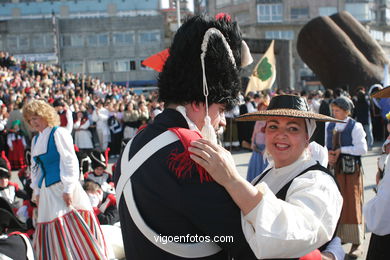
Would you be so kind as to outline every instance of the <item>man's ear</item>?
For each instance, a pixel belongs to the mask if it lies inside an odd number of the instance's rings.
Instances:
[[[198,112],[201,111],[202,107],[204,107],[204,104],[200,102],[194,101],[192,101],[191,104],[191,108],[194,112]]]

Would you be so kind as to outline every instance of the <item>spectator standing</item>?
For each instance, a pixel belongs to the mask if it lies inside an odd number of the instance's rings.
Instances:
[[[127,106],[126,110],[124,111],[123,118],[124,127],[123,138],[126,139],[130,139],[134,137],[137,130],[139,126],[139,113],[138,109],[134,109],[134,105],[132,101],[130,101]]]
[[[92,134],[90,130],[89,129],[90,125],[90,121],[88,120],[88,116],[82,111],[78,111],[76,114],[76,120],[74,123],[74,129],[75,143],[79,149],[84,150],[91,150],[94,148],[92,140]]]
[[[26,167],[25,159],[24,157],[25,153],[25,149],[27,145],[26,141],[22,132],[20,129],[21,121],[19,120],[15,120],[12,124],[12,131],[7,134],[8,156],[11,165],[11,169],[14,170],[20,169]]]
[[[117,106],[113,106],[110,112],[110,117],[109,117],[107,122],[110,130],[110,145],[109,143],[110,152],[109,150],[110,157],[114,158],[119,156],[121,149],[121,144],[123,137],[123,130],[121,122],[121,113],[114,108]]]
[[[239,116],[240,112],[239,105],[237,104],[230,110],[225,112],[226,123],[226,127],[223,136],[224,147],[225,147],[230,150],[233,149],[239,149],[240,145],[239,139],[238,137],[237,122],[233,119],[235,119],[235,117]]]
[[[250,159],[248,167],[247,176],[246,178],[249,183],[254,179],[261,174],[268,164],[267,160],[265,157],[265,125],[266,125],[265,121],[256,121],[253,132],[251,142],[253,152]],[[268,106],[266,103],[263,102],[258,104],[258,111],[266,110]]]
[[[63,99],[62,98],[58,98],[60,99],[56,99],[53,103],[53,106],[59,115],[60,119],[60,126],[68,130],[70,134],[71,132],[72,134],[73,126],[73,120],[72,111],[68,108],[67,107]]]
[[[362,214],[363,198],[363,169],[361,161],[361,156],[367,153],[367,146],[364,129],[360,123],[349,117],[352,109],[350,100],[345,97],[340,97],[332,100],[332,110],[333,116],[337,119],[342,120],[346,123],[326,123],[326,132],[325,137],[329,158],[329,166],[333,169],[340,188],[341,193],[344,199],[343,208],[337,233],[343,243],[353,243],[349,254],[354,257],[360,257],[363,253],[362,245],[364,238],[364,226]]]
[[[366,134],[366,138],[368,147],[368,150],[372,150],[373,142],[372,124],[371,120],[370,103],[366,94],[365,93],[364,89],[362,89],[357,92],[357,96],[355,104],[354,114],[356,121],[361,123],[363,126],[364,130]]]
[[[328,116],[331,116],[331,106],[330,104],[333,98],[333,92],[330,88],[324,91],[324,96],[320,104],[318,113]],[[325,146],[325,122],[316,122],[316,129],[312,137],[312,140],[319,144],[323,146]]]
[[[21,102],[16,105],[16,109],[10,112],[9,117],[7,122],[6,127],[8,131],[12,129],[12,123],[17,120],[21,121],[20,122],[20,130],[22,131],[27,143],[31,140],[32,134],[32,133],[26,122],[24,121],[22,113],[22,109],[24,104],[24,102]]]
[[[241,147],[247,149],[251,150],[251,139],[254,126],[255,122],[237,122],[238,133],[238,137]],[[240,111],[240,115],[247,113],[255,112],[256,110],[252,101],[252,97],[248,94],[244,99],[245,103],[239,106]]]
[[[110,131],[108,125],[108,118],[110,117],[109,112],[103,105],[103,101],[99,100],[95,109],[92,114],[92,118],[96,123],[96,129],[99,141],[99,143],[101,151],[105,151],[108,147],[108,145],[110,141]]]

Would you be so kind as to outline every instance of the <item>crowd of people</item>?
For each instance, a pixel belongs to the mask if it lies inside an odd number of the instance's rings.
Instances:
[[[345,256],[340,243],[351,243],[350,256],[361,257],[365,231],[363,213],[363,170],[361,157],[373,148],[374,137],[385,140],[387,133],[386,122],[363,88],[352,94],[342,89],[308,92],[270,91],[242,94],[239,79],[239,68],[247,65],[251,59],[249,50],[242,38],[236,23],[223,14],[215,19],[195,17],[188,20],[176,34],[163,70],[159,77],[159,90],[138,95],[133,89],[78,74],[66,73],[56,66],[15,60],[9,53],[0,52],[0,150],[0,195],[2,202],[0,229],[5,238],[15,239],[11,230],[25,231],[33,240],[32,247],[25,247],[22,260],[33,250],[37,259],[98,259],[123,258],[125,253],[128,259],[173,259],[194,258],[217,259],[266,259],[270,258],[341,259]],[[234,242],[205,243],[201,241],[161,243],[152,234],[186,237],[198,235],[234,237]],[[246,180],[239,175],[228,149],[246,149],[252,151]],[[374,233],[368,259],[386,259],[389,255],[385,252],[380,257],[372,252],[388,240],[388,233]],[[382,184],[390,145],[388,140],[384,147],[377,182]],[[370,202],[369,228],[378,226],[379,213],[372,218],[381,200]],[[22,187],[10,181],[12,170],[18,170]],[[109,158],[117,160],[112,171],[107,169]],[[388,191],[382,185],[378,190],[378,198]],[[13,253],[0,250],[0,254]],[[123,241],[117,241],[123,234]]]

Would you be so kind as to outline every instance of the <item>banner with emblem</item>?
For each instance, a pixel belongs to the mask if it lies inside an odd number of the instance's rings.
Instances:
[[[255,67],[250,77],[249,76],[249,81],[246,89],[245,96],[249,92],[255,92],[260,91],[271,88],[276,78],[276,61],[274,51],[274,41],[273,39],[269,47]]]

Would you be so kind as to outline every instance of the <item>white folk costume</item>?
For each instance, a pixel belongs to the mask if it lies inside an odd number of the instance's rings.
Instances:
[[[89,131],[90,124],[89,120],[87,118],[83,118],[80,120],[78,120],[74,123],[73,128],[74,126],[74,131],[75,143],[79,149],[92,149],[94,148],[92,140],[92,134],[90,130]]]
[[[93,111],[92,118],[96,123],[96,129],[98,136],[100,146],[103,152],[106,150],[110,141],[110,132],[108,124],[108,120],[110,116],[108,110],[104,108],[100,108],[102,109],[96,109]]]
[[[388,248],[390,244],[390,203],[390,156],[389,155],[384,163],[384,173],[383,177],[379,183],[377,195],[371,200],[366,203],[363,208],[367,229],[372,232],[371,238],[367,255],[367,260],[385,260],[390,259],[390,252]],[[374,98],[390,98],[390,88],[386,87],[376,92],[371,96]],[[387,141],[386,141],[384,145],[385,146]]]
[[[325,136],[325,140],[328,150],[336,150],[338,147],[334,147],[335,134],[340,136],[335,138],[339,140],[339,148],[341,149],[341,153],[334,169],[336,178],[340,187],[340,190],[344,199],[343,208],[337,234],[344,243],[362,244],[364,240],[364,223],[362,214],[363,200],[363,169],[360,157],[367,153],[367,145],[365,137],[365,132],[362,125],[348,116],[344,121],[346,123],[326,123],[325,127],[326,131]],[[343,157],[347,156],[350,156],[354,161],[355,169],[351,174],[343,171],[342,163]]]
[[[383,178],[379,183],[378,187],[378,191],[376,196],[365,204],[363,209],[364,213],[365,221],[368,231],[372,233],[371,237],[368,251],[367,256],[367,260],[385,260],[390,259],[390,252],[388,248],[390,244],[390,197],[390,167],[388,167],[390,160],[390,156],[387,156],[386,166]]]
[[[242,220],[243,230],[248,242],[258,258],[263,259],[270,257],[275,258],[286,258],[299,257],[323,245],[331,239],[337,224],[342,205],[342,198],[333,178],[321,168],[310,170],[299,176],[299,174],[318,163],[304,154],[293,164],[277,169],[273,167],[260,176],[261,182],[255,186],[264,193],[260,203],[248,214]],[[288,189],[283,188],[292,181]],[[254,180],[255,184],[259,180]]]
[[[242,224],[245,236],[253,251],[258,259],[276,258],[281,259],[296,258],[322,250],[334,235],[341,211],[343,200],[335,180],[329,170],[322,166],[313,157],[323,152],[315,152],[307,147],[296,161],[284,167],[276,168],[272,156],[267,151],[267,157],[270,163],[265,171],[251,182],[263,194],[260,202],[246,215],[242,217]],[[265,121],[280,117],[288,117],[305,119],[306,130],[309,138],[313,135],[316,125],[316,121],[340,121],[330,117],[310,112],[306,102],[302,97],[291,95],[280,95],[272,98],[267,109],[243,115],[237,119],[241,121]]]
[[[39,201],[37,223],[34,238],[34,248],[37,255],[38,259],[106,259],[106,251],[105,242],[98,222],[94,214],[88,197],[78,180],[79,175],[78,162],[75,153],[70,132],[63,128],[59,127],[48,127],[32,140],[32,186],[35,194],[39,195]],[[72,206],[68,208],[63,199],[63,193],[70,193],[73,195]]]

